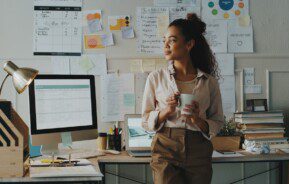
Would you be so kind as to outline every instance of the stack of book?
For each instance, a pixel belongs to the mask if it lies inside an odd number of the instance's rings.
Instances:
[[[269,145],[271,149],[276,149],[289,148],[288,139],[287,137],[284,137],[285,130],[284,123],[283,118],[284,120],[283,111],[267,111],[265,112],[241,112],[235,113],[235,122],[237,123],[236,127],[238,132],[242,133],[243,139],[244,141],[242,145],[243,149],[255,147],[257,148],[265,144]]]

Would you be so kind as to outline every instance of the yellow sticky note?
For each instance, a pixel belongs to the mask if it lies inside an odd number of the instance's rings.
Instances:
[[[250,16],[248,15],[245,15],[238,17],[238,25],[242,27],[248,27],[250,24]]]
[[[142,60],[140,59],[133,59],[135,60],[131,60],[130,63],[130,71],[134,73],[138,73],[143,72],[142,69]]]
[[[83,56],[81,60],[80,58],[79,64],[84,71],[88,71],[93,68],[94,68],[94,65],[90,59],[86,56],[84,56],[84,58]]]
[[[149,59],[151,60],[145,59],[147,60],[143,60],[142,65],[143,72],[147,72],[154,71],[155,70],[155,66],[156,64],[155,60]]]

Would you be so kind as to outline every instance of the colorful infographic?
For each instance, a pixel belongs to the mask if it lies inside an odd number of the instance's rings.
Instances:
[[[249,5],[248,0],[203,0],[202,3],[202,8],[203,6],[202,13],[202,17],[206,19],[235,19],[239,17],[239,16],[248,15],[249,13]]]
[[[84,28],[84,33],[87,34],[92,34],[98,32],[102,30],[102,19],[101,10],[88,10],[83,12],[83,25],[85,29]]]
[[[111,31],[115,31],[116,30],[120,31],[122,27],[126,27],[130,26],[130,16],[126,15],[128,16],[109,16],[108,19],[109,28]]]
[[[88,50],[91,49],[98,49],[105,48],[105,47],[103,43],[101,35],[84,35],[84,49]]]

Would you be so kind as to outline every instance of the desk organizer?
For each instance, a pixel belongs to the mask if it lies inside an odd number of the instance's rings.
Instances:
[[[29,146],[28,142],[29,130],[27,126],[20,117],[14,110],[11,106],[11,102],[7,101],[0,101],[0,160],[0,177],[21,177],[25,175],[29,168],[28,163],[29,165]]]

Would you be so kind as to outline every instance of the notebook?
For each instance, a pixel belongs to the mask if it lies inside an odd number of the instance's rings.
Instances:
[[[155,134],[155,132],[146,131],[142,126],[142,119],[140,114],[129,114],[125,115],[125,122],[124,126],[125,136],[126,149],[129,155],[137,157],[140,157],[151,156],[151,144],[153,137]]]

